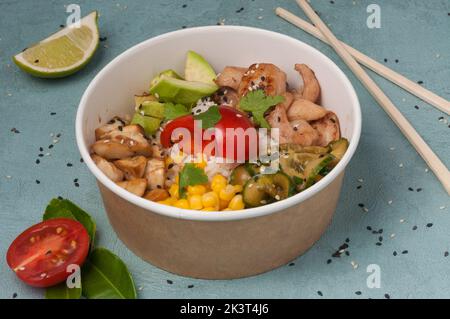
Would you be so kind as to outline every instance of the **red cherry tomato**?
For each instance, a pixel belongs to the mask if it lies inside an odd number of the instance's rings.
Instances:
[[[65,218],[58,218],[45,221],[32,226],[19,235],[12,243],[7,252],[7,262],[9,266],[21,280],[30,285],[36,287],[47,287],[52,286],[64,281],[71,274],[67,271],[67,266],[73,264],[81,266],[87,257],[89,248],[89,236],[83,225],[77,221]]]
[[[244,160],[248,160],[250,143],[257,143],[257,141],[251,140],[248,135],[227,135],[226,129],[242,129],[241,133],[250,128],[254,128],[253,124],[247,116],[247,115],[231,107],[222,105],[218,107],[221,117],[218,123],[214,126],[215,132],[208,137],[204,136],[205,130],[201,131],[202,135],[199,140],[201,144],[198,149],[208,155],[218,155],[220,148],[222,157],[237,160],[240,153],[244,155]],[[194,115],[186,115],[169,122],[164,128],[161,134],[161,145],[166,148],[170,147],[184,139],[184,136],[172,136],[172,133],[179,128],[184,128],[188,130],[190,135],[190,147],[181,149],[188,154],[193,154],[195,145],[197,140],[194,139]],[[232,141],[234,138],[234,153],[227,152],[227,143],[231,145]],[[245,148],[239,152],[239,147]],[[214,143],[215,148],[212,147]]]

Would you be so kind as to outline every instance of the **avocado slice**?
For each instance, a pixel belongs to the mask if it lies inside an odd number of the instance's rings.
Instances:
[[[141,126],[144,130],[146,135],[149,136],[153,135],[159,128],[162,120],[158,118],[142,115],[139,113],[135,113],[131,121],[131,124],[137,124]]]
[[[183,78],[174,71],[175,70],[170,69],[160,72],[155,78],[154,77],[150,83],[150,88],[152,88],[159,80],[163,75],[166,76],[177,79],[181,79]]]
[[[152,95],[148,94],[144,94],[142,95],[135,95],[135,109],[138,109],[140,105],[144,103],[146,101],[158,101],[157,98]]]
[[[189,105],[193,104],[203,97],[210,96],[219,88],[215,85],[199,82],[188,81],[177,79],[164,75],[163,74],[160,78],[150,90],[150,93],[154,95],[164,102],[171,102]]]
[[[143,112],[143,115],[157,118],[162,119],[164,118],[165,108],[164,103],[161,103],[153,101],[146,101],[141,104],[141,105],[138,110],[138,112]]]
[[[212,85],[216,85],[214,81],[213,81],[216,77],[216,73],[209,63],[199,54],[193,51],[188,51],[185,66],[185,79],[188,81],[193,81],[206,83]]]

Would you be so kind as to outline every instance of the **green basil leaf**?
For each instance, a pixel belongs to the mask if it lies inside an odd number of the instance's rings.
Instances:
[[[47,288],[45,294],[45,298],[48,299],[78,299],[81,297],[82,289],[80,288],[68,288],[66,283],[65,281],[55,286]]]
[[[91,242],[91,248],[94,242],[96,229],[96,224],[92,217],[86,212],[70,201],[65,199],[54,198],[56,199],[52,199],[46,208],[43,218],[45,220],[56,218],[70,218],[76,220],[82,224],[86,229],[89,235]]]
[[[81,273],[82,287],[82,295],[89,299],[136,299],[137,295],[135,286],[132,277],[123,261],[117,256],[105,248],[96,248],[91,253],[83,266]]]

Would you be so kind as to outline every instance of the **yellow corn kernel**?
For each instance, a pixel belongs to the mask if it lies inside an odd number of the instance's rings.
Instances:
[[[202,156],[204,155],[200,153],[198,154],[197,155],[195,166],[199,168],[204,169],[207,165],[207,163],[204,156]]]
[[[241,185],[234,185],[234,187],[235,193],[239,193],[243,191],[243,186]]]
[[[177,199],[179,198],[179,185],[174,183],[174,184],[171,185],[169,189],[169,194],[173,197]]]
[[[166,205],[171,206],[177,201],[177,199],[173,197],[170,197],[166,199],[161,201],[158,201],[158,203]]]
[[[219,199],[219,209],[222,210],[228,207],[229,203],[229,201],[225,200]]]
[[[180,199],[178,200],[172,205],[179,208],[190,209],[190,207],[189,203],[187,199]]]
[[[215,208],[213,207],[206,207],[201,210],[203,211],[215,211]]]
[[[212,207],[216,209],[218,209],[219,204],[219,200],[218,195],[214,192],[208,192],[202,195],[202,203],[205,208],[208,207]]]
[[[199,210],[203,208],[202,197],[201,195],[190,195],[192,196],[188,196],[188,201],[191,209]]]
[[[203,195],[206,191],[206,187],[203,185],[195,185],[193,186],[188,186],[187,189],[187,193],[190,195]]]
[[[235,194],[235,190],[234,186],[230,185],[226,185],[223,189],[220,190],[219,194],[219,198],[222,200],[229,201],[233,198]]]
[[[211,181],[211,189],[216,192],[219,193],[221,189],[225,188],[225,187],[227,184],[227,180],[223,175],[219,174],[218,174],[214,176],[213,177]]]
[[[231,200],[228,206],[231,210],[240,210],[245,208],[242,195],[235,195]]]

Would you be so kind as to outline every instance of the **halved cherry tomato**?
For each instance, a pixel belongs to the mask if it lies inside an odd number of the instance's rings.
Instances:
[[[47,287],[52,286],[64,281],[71,274],[67,271],[67,266],[73,264],[81,266],[87,257],[89,248],[89,236],[83,225],[77,221],[65,218],[58,218],[45,221],[32,226],[19,235],[12,243],[7,252],[7,262],[9,266],[21,280],[30,285],[36,287]]]
[[[222,157],[237,160],[239,154],[244,154],[244,160],[248,160],[250,143],[257,143],[257,141],[250,140],[248,136],[231,135],[226,136],[226,128],[237,129],[242,129],[244,131],[250,128],[254,128],[253,124],[247,116],[247,115],[231,107],[222,105],[218,107],[221,117],[218,123],[214,126],[216,134],[211,134],[211,138],[204,138],[204,129],[202,130],[201,145],[199,148],[204,154],[211,155],[216,155],[219,149],[222,149]],[[191,136],[190,148],[182,148],[183,152],[193,155],[195,142],[194,137],[194,115],[186,115],[173,120],[166,125],[163,130],[160,137],[162,146],[166,148],[171,147],[176,143],[180,142],[184,137],[171,136],[175,129],[180,128],[184,128],[188,130]],[[227,141],[231,144],[230,138],[234,138],[234,151],[232,155],[227,152]],[[242,153],[238,152],[238,148],[243,146],[245,148]],[[215,142],[216,148],[206,146]],[[257,135],[255,130],[256,137]]]

